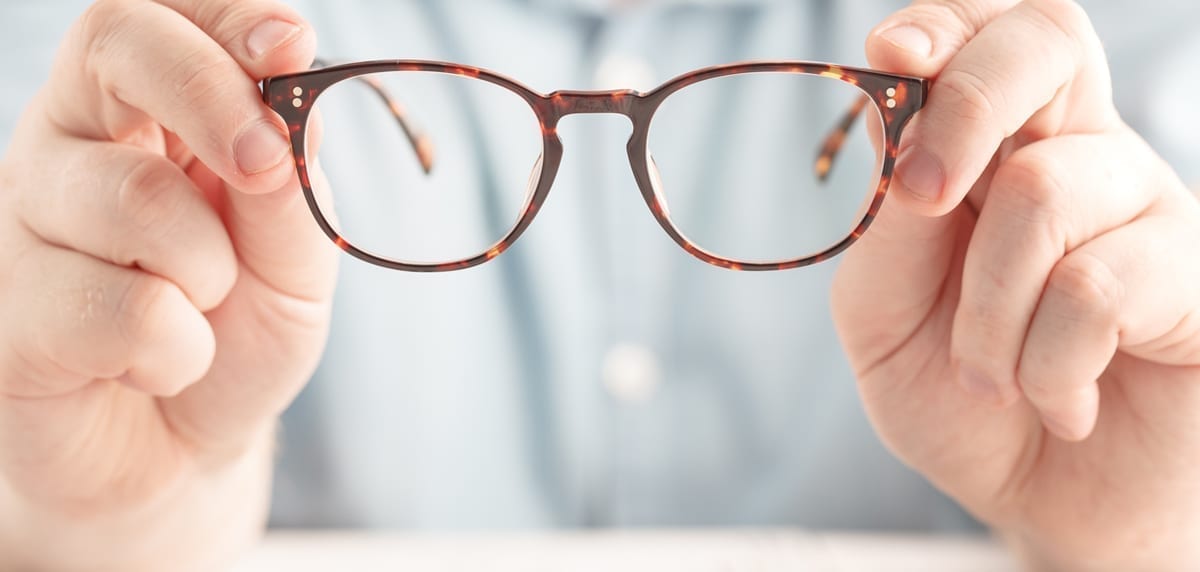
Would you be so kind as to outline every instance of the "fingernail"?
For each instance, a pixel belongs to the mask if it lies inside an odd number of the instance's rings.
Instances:
[[[972,397],[991,404],[1000,404],[1003,400],[1003,396],[997,384],[981,372],[969,366],[959,366],[959,378],[960,384]]]
[[[903,151],[898,159],[896,171],[896,178],[909,192],[913,197],[926,202],[934,202],[940,197],[945,183],[945,176],[943,168],[938,160],[919,146],[914,145]]]
[[[897,47],[918,56],[927,57],[931,55],[933,47],[933,43],[929,34],[922,29],[910,24],[904,24],[886,30],[881,33],[880,37]]]
[[[299,26],[282,20],[270,19],[257,25],[247,37],[246,46],[251,57],[257,59],[285,43],[301,31]]]
[[[244,130],[237,138],[235,144],[235,153],[237,164],[243,174],[250,175],[268,170],[280,163],[289,152],[289,144],[282,134],[268,120],[260,120]]]

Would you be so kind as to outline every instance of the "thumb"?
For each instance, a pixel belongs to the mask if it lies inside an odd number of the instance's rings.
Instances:
[[[928,206],[904,192],[903,173],[897,172],[884,205],[870,228],[846,254],[838,272],[833,302],[847,352],[859,370],[865,364],[875,363],[910,335],[932,310],[932,305],[940,297],[955,255],[958,234],[970,232],[971,214],[960,207],[946,216],[931,217],[924,214]],[[1018,0],[922,0],[889,16],[869,34],[865,47],[870,66],[889,72],[933,79],[984,26],[1016,4]],[[923,113],[917,113],[907,128],[899,149],[902,164],[909,134],[919,131]]]
[[[282,189],[266,194],[250,194],[228,189],[225,196],[226,224],[243,269],[251,272],[259,283],[280,295],[303,300],[326,300],[332,295],[337,249],[323,233],[312,215],[298,181],[294,179]],[[315,166],[309,166],[310,175],[315,179],[323,177]]]
[[[308,300],[323,300],[329,296],[334,255],[323,252],[329,249],[307,209],[294,167],[271,180],[269,185],[250,186],[213,165],[193,163],[189,173],[207,189],[217,189],[211,199],[221,207],[223,217],[243,270],[248,270],[256,281],[283,295]],[[166,5],[188,19],[212,38],[240,65],[248,81],[259,82],[265,77],[306,70],[311,66],[316,54],[316,33],[300,14],[283,3],[272,0],[216,0],[205,2],[190,0],[160,0]],[[285,122],[264,105],[272,127],[286,140],[290,140]],[[252,140],[247,152],[253,155],[256,149]],[[267,154],[266,150],[259,148],[258,154]],[[292,158],[282,158],[285,162],[292,163]]]
[[[926,78],[936,84],[938,78],[959,53],[984,27],[1019,3],[1019,0],[917,0],[914,4],[889,16],[869,34],[865,47],[869,65],[883,71]],[[918,113],[905,131],[905,137],[900,146],[893,188],[896,192],[890,193],[889,198],[912,212],[928,215],[934,214],[934,206],[926,199],[918,199],[909,192],[907,182],[919,183],[928,176],[906,159],[910,141],[915,140],[923,131],[924,114]]]
[[[216,200],[222,204],[225,222],[242,267],[253,275],[255,285],[267,287],[268,293],[302,300],[325,301],[332,295],[336,250],[321,231],[310,211],[294,166],[291,175],[282,187],[266,193],[241,187],[230,181],[218,186],[221,190]],[[270,76],[307,70],[315,59],[315,40],[293,42],[263,53],[255,65],[243,64],[248,75],[256,82]],[[310,37],[311,29],[299,15],[289,14],[283,21],[294,22]],[[274,127],[289,140],[288,130],[282,118],[274,116]],[[293,148],[291,163],[302,162],[304,150]],[[276,2],[264,2],[259,11],[282,9]],[[313,178],[319,177],[319,167],[309,166]],[[251,38],[260,31],[256,28],[247,27]],[[262,16],[256,15],[248,20],[261,20]]]

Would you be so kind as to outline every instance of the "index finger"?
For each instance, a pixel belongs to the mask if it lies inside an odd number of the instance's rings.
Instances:
[[[907,201],[925,215],[941,215],[955,208],[979,178],[1004,140],[1023,130],[1032,140],[1057,134],[1096,132],[1112,124],[1116,115],[1112,103],[1110,82],[1102,48],[1085,13],[1073,0],[1027,0],[996,18],[963,47],[933,83],[925,109],[906,134],[908,144],[901,150],[895,179],[916,201]]]
[[[283,124],[262,102],[254,80],[239,61],[207,33],[181,13],[149,0],[100,0],[87,11],[68,36],[43,96],[48,118],[62,130],[80,137],[120,141],[144,141],[147,135],[157,136],[157,125],[179,136],[200,161],[232,186],[248,192],[268,192],[282,187],[292,175],[289,148]],[[257,57],[278,57],[278,50],[268,50]],[[286,45],[311,50],[311,43],[303,46],[294,42]],[[218,19],[212,23],[215,30],[224,22]],[[243,59],[252,54],[248,51],[239,54]]]

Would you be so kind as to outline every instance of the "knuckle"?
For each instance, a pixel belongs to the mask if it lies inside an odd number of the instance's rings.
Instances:
[[[175,166],[162,160],[144,160],[139,162],[126,173],[117,193],[116,207],[120,217],[130,226],[130,230],[135,234],[134,240],[154,242],[161,240],[180,218],[184,195],[177,190],[180,174]]]
[[[196,46],[188,54],[180,59],[165,75],[172,88],[175,101],[182,109],[202,109],[211,107],[207,103],[211,102],[228,101],[225,94],[235,92],[231,88],[243,74],[241,68],[231,59],[222,57],[203,46]]]
[[[87,8],[79,20],[76,29],[79,39],[79,46],[82,51],[84,70],[92,76],[98,75],[98,66],[110,49],[113,42],[118,39],[127,22],[136,14],[136,8],[131,0],[99,0]]]
[[[131,15],[129,2],[125,0],[98,0],[90,5],[83,13],[78,21],[78,29],[85,39],[99,40],[106,37],[116,24],[126,19]]]
[[[1060,31],[1065,36],[1072,38],[1078,37],[1090,29],[1090,19],[1084,8],[1075,0],[1032,0],[1028,3],[1034,14],[1043,19],[1045,23]]]
[[[255,3],[229,2],[210,2],[197,4],[194,20],[201,29],[208,30],[214,30],[239,19],[239,15],[244,12],[247,5],[253,6]]]
[[[981,29],[985,26],[990,18],[984,7],[977,2],[957,0],[931,3],[915,3],[904,8],[884,21],[877,29],[884,30],[901,23],[919,23],[947,35],[943,39],[953,42],[956,49],[964,44]]]
[[[195,14],[195,21],[200,28],[207,31],[232,53],[237,51],[230,49],[232,42],[246,32],[262,17],[263,6],[256,3],[233,2],[200,3]]]
[[[945,71],[935,84],[943,94],[949,95],[947,110],[958,118],[973,123],[986,123],[993,119],[997,109],[1002,108],[1003,101],[999,100],[1001,96],[992,88],[987,79],[978,72],[962,68],[952,68]]]
[[[998,167],[993,180],[992,191],[1007,204],[1011,214],[1039,223],[1053,222],[1063,211],[1069,192],[1065,182],[1066,174],[1060,162],[1053,157],[1029,147],[1016,153]]]
[[[912,4],[880,24],[875,30],[880,31],[886,30],[902,24],[917,24],[937,34],[939,47],[946,41],[956,51],[970,39],[983,24],[984,20],[976,15],[978,11],[971,8],[939,3]]]
[[[1099,315],[1114,321],[1122,294],[1122,285],[1106,262],[1091,254],[1077,252],[1061,260],[1053,269],[1047,282],[1047,295],[1055,301],[1056,312],[1061,312],[1066,319],[1082,315]]]
[[[1074,0],[1033,0],[1029,2],[1033,24],[1050,34],[1060,36],[1062,45],[1067,47],[1077,65],[1085,59],[1085,47],[1096,50],[1098,46],[1095,32],[1088,15],[1083,7]]]
[[[965,35],[972,35],[984,27],[990,18],[984,4],[978,2],[958,0],[944,3],[929,5],[931,9],[942,12],[939,20],[944,21],[948,20],[957,23],[961,26],[965,26]],[[963,38],[964,43],[969,38]]]
[[[255,27],[270,20],[295,24],[307,32],[309,28],[302,17],[286,4],[277,2],[264,3],[256,2],[214,2],[204,3],[197,7],[194,16],[194,21],[221,45],[230,54],[242,61],[244,65],[252,65],[257,56],[249,51],[248,40]],[[308,65],[306,61],[301,65]]]

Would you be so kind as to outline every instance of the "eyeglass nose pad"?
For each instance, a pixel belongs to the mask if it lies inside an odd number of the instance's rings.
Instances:
[[[670,214],[668,205],[662,193],[663,184],[660,171],[652,154],[647,152],[647,159],[648,169],[650,176],[650,181],[655,200],[664,215],[669,218]]]
[[[307,164],[307,175],[310,182],[309,186],[317,203],[320,213],[334,230],[340,232],[340,223],[334,203],[334,197],[329,181],[322,168],[320,156],[314,156]]]
[[[527,192],[524,201],[524,205],[529,205],[536,190],[540,182],[540,179],[543,168],[544,153],[540,153],[531,171],[527,184]]]

